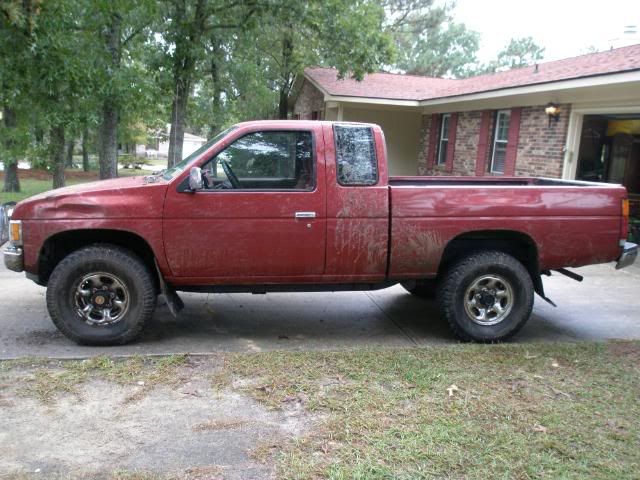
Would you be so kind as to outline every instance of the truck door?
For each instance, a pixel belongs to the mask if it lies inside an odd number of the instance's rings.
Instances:
[[[249,278],[258,277],[265,281],[283,281],[322,275],[325,267],[326,227],[324,152],[321,123],[308,128],[273,128],[242,126],[230,134],[225,148],[198,162],[205,179],[205,189],[194,193],[184,192],[184,180],[178,188],[170,187],[165,202],[163,233],[167,259],[173,276],[208,279],[217,278],[229,282],[246,283]]]
[[[327,151],[327,253],[326,276],[342,282],[374,282],[383,280],[386,274],[389,233],[389,222],[388,177],[384,137],[381,128],[363,124],[325,124],[324,134]]]

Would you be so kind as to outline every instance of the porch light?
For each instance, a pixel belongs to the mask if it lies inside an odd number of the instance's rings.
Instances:
[[[548,103],[545,109],[545,113],[546,113],[549,119],[549,126],[550,128],[551,124],[552,119],[556,121],[556,122],[559,121],[560,111],[560,109],[558,105],[551,102],[549,103]]]

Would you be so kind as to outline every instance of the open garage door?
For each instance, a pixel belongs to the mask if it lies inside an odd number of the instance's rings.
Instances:
[[[577,180],[598,181],[623,184],[629,193],[631,211],[633,240],[640,241],[640,114],[613,114],[585,115],[583,120],[576,176]]]

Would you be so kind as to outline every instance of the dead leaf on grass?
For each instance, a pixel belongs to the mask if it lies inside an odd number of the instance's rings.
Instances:
[[[459,388],[454,384],[451,385],[451,386],[447,388],[448,395],[449,397],[453,397],[455,392],[459,391]]]
[[[552,386],[549,386],[549,387],[556,397],[560,396],[564,396],[567,398],[571,399],[571,396],[568,394],[562,391],[557,389]]]

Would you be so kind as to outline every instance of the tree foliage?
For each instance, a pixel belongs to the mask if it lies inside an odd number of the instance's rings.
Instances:
[[[408,73],[436,77],[459,77],[468,75],[474,69],[477,62],[476,56],[479,46],[479,33],[468,29],[464,24],[455,22],[452,13],[453,5],[446,5],[435,4],[433,0],[385,0],[384,5],[387,15],[386,27],[395,42],[397,53],[397,60],[394,67]]]
[[[538,61],[544,51],[530,38],[514,39],[490,65],[477,65],[479,35],[453,19],[453,5],[429,0],[145,0],[0,0],[0,107],[4,115],[0,130],[0,160],[6,165],[5,188],[19,189],[16,162],[22,158],[54,171],[54,186],[64,185],[64,169],[71,165],[73,145],[81,140],[84,169],[89,168],[88,149],[98,150],[101,179],[116,176],[118,146],[145,142],[146,135],[155,136],[170,124],[169,165],[180,159],[185,130],[208,137],[234,122],[252,119],[288,117],[292,89],[305,67],[315,65],[337,68],[339,76],[362,79],[365,74],[385,68],[429,76],[464,77],[477,72],[516,67]]]
[[[537,45],[532,37],[524,37],[522,38],[513,38],[498,55],[497,60],[498,67],[519,68],[531,65],[543,58],[545,48]]]

